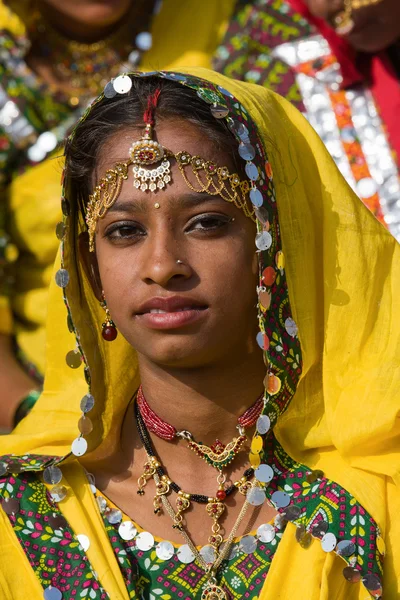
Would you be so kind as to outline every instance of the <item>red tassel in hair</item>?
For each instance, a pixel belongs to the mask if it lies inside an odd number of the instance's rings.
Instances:
[[[143,117],[144,119],[144,124],[154,126],[155,122],[155,110],[157,106],[159,97],[161,92],[161,88],[157,88],[154,93],[149,96],[146,110]]]

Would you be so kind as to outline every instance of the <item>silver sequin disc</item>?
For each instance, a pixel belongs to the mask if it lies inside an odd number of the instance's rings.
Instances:
[[[251,201],[254,206],[258,208],[262,206],[263,202],[263,196],[261,192],[256,188],[252,188],[249,195]]]
[[[284,492],[280,491],[277,491],[272,494],[271,498],[272,502],[276,505],[277,508],[284,508],[288,506],[290,504],[291,500],[289,495]]]
[[[112,81],[111,81],[107,83],[104,89],[104,96],[109,99],[110,99],[116,96],[117,93],[114,88],[113,83]]]
[[[252,162],[248,162],[245,167],[245,170],[246,174],[251,181],[256,181],[259,177],[259,173],[256,165]]]
[[[273,478],[274,477],[274,473],[273,468],[266,464],[261,464],[255,471],[255,476],[257,480],[263,483],[269,483]]]
[[[343,575],[346,580],[352,583],[356,583],[360,582],[361,578],[361,574],[360,571],[352,567],[347,566],[343,570]]]
[[[271,426],[270,418],[266,415],[261,415],[258,419],[256,424],[256,428],[258,432],[262,435],[266,434],[269,430]]]
[[[113,82],[113,86],[115,91],[120,94],[124,94],[129,92],[132,87],[132,81],[130,77],[126,75],[119,75]]]
[[[79,350],[72,350],[67,353],[66,358],[66,362],[69,367],[75,369],[80,367],[82,363],[82,356]]]
[[[20,504],[18,500],[13,498],[4,498],[2,502],[2,507],[4,511],[6,514],[10,515],[14,514],[18,512],[20,508]]]
[[[225,106],[217,104],[213,104],[210,109],[211,113],[215,118],[220,119],[225,118],[229,113],[229,109]]]
[[[232,121],[229,125],[229,127],[233,133],[234,133],[243,141],[248,141],[249,137],[249,132],[246,126],[242,123],[238,121]]]
[[[64,288],[68,285],[69,281],[69,274],[67,270],[65,269],[60,269],[56,272],[55,277],[55,281],[58,286],[62,288]]]
[[[293,505],[289,505],[283,512],[284,517],[289,521],[293,521],[299,518],[301,513],[301,509],[299,506]]]
[[[123,540],[128,541],[133,540],[137,533],[137,529],[131,521],[123,521],[119,526],[118,532],[120,536]]]
[[[107,512],[106,517],[109,523],[112,524],[116,524],[121,522],[122,518],[122,512],[118,509],[113,509],[115,508],[111,509]]]
[[[296,323],[295,322],[292,318],[288,317],[285,321],[285,328],[288,334],[292,337],[296,337],[298,332],[298,328]]]
[[[147,551],[151,549],[154,545],[154,538],[152,534],[148,532],[142,532],[136,536],[136,545],[139,550],[143,551]]]
[[[87,450],[88,445],[86,440],[82,437],[78,437],[73,441],[71,446],[71,450],[74,455],[79,457],[85,454]]]
[[[65,518],[60,514],[53,513],[53,514],[49,516],[48,521],[49,525],[55,530],[67,528],[68,524]]]
[[[239,546],[240,550],[246,554],[251,554],[256,550],[257,546],[257,540],[254,536],[250,535],[249,535],[242,537],[239,543]]]
[[[234,560],[237,556],[239,551],[238,545],[237,544],[233,544],[231,547],[231,548],[227,557],[227,560],[232,561],[230,560]],[[219,553],[222,554],[226,545],[226,542],[223,542],[220,547],[219,549]]]
[[[378,576],[373,574],[367,574],[362,578],[362,582],[365,586],[373,595],[377,595],[382,593],[382,585],[380,580]]]
[[[50,494],[52,498],[56,503],[60,502],[66,498],[67,494],[67,489],[65,486],[61,485],[56,485],[50,490]]]
[[[61,600],[62,598],[62,593],[58,588],[51,586],[47,587],[49,588],[44,589],[44,593],[43,594],[44,600]]]
[[[263,224],[265,224],[268,222],[269,218],[268,211],[264,207],[260,207],[255,209],[255,213],[257,220]]]
[[[257,234],[255,242],[258,249],[262,251],[268,250],[271,246],[272,242],[272,237],[269,232],[265,231],[264,231]]]
[[[77,534],[76,537],[82,547],[85,553],[89,548],[90,546],[90,541],[88,537],[84,534]]]
[[[66,231],[66,226],[63,222],[59,222],[56,226],[56,236],[60,241],[64,239]]]
[[[321,541],[321,546],[324,551],[328,553],[328,552],[332,552],[335,548],[337,544],[337,539],[335,535],[334,534],[329,532],[324,535]]]
[[[44,482],[48,484],[55,485],[59,483],[62,479],[62,472],[60,468],[56,466],[49,466],[44,470],[43,475]]]
[[[276,534],[275,527],[270,524],[266,523],[268,524],[262,524],[262,525],[258,527],[257,532],[256,534],[258,539],[262,542],[268,543],[270,542],[275,538]]]
[[[171,542],[166,541],[162,541],[157,544],[155,551],[158,558],[163,561],[168,560],[174,555],[174,547]]]
[[[101,496],[95,497],[101,514],[103,514],[107,507],[107,503],[105,499]]]
[[[136,36],[135,41],[136,47],[140,49],[138,50],[146,51],[150,50],[152,46],[152,36],[150,32],[141,32]]]
[[[3,462],[0,462],[0,476],[2,476],[6,474],[7,472],[7,464]]]
[[[216,559],[216,554],[215,550],[212,546],[208,545],[201,547],[200,554],[204,560],[207,564],[212,564]]]
[[[80,408],[83,413],[87,413],[87,412],[91,411],[94,406],[95,402],[94,397],[90,394],[86,394],[82,399],[80,403]]]
[[[260,488],[258,487],[253,487],[255,488],[251,488],[247,494],[246,498],[249,503],[253,506],[259,506],[263,504],[265,502],[266,498],[265,492]]]
[[[329,526],[329,524],[325,521],[320,521],[313,526],[311,531],[313,536],[322,538],[328,530]]]
[[[180,562],[184,564],[189,564],[193,562],[195,558],[195,556],[190,548],[187,544],[180,546],[177,552],[177,556]]]
[[[354,554],[356,550],[356,547],[354,543],[350,540],[341,540],[337,545],[336,549],[338,554],[345,557],[348,557]]]
[[[241,158],[247,161],[251,161],[255,156],[256,152],[254,147],[249,143],[243,142],[241,142],[238,147],[238,152]]]

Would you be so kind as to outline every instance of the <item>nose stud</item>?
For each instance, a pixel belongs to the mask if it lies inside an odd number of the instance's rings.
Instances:
[[[183,264],[183,261],[178,259],[176,262],[176,263],[180,265],[181,264]]]

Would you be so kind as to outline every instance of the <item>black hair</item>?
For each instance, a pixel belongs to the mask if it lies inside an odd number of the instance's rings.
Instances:
[[[94,105],[86,118],[77,126],[74,137],[68,144],[66,150],[66,174],[68,178],[69,201],[77,204],[76,208],[83,214],[90,194],[93,188],[93,175],[98,157],[104,145],[111,136],[127,127],[144,126],[143,117],[149,97],[159,88],[160,94],[156,111],[156,124],[158,119],[179,118],[190,122],[195,125],[216,145],[217,149],[226,152],[231,156],[237,172],[241,173],[243,169],[237,154],[237,142],[223,119],[217,119],[211,114],[210,105],[199,98],[194,90],[180,83],[152,76],[147,77],[132,77],[132,87],[129,93],[109,99],[104,98]]]

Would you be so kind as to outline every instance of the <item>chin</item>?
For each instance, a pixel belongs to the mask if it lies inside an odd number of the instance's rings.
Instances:
[[[118,22],[130,9],[132,2],[131,0],[87,0],[75,2],[73,7],[70,3],[64,10],[61,6],[57,9],[74,18],[78,21],[92,27],[95,26],[108,26]],[[56,3],[52,2],[53,6]]]
[[[201,367],[214,362],[219,354],[226,353],[226,349],[222,349],[210,344],[210,337],[207,336],[207,340],[200,340],[198,336],[194,336],[191,340],[189,335],[166,335],[158,336],[146,336],[142,344],[139,338],[135,336],[135,341],[128,339],[133,348],[148,361],[165,368],[174,368],[178,369],[195,368]]]

